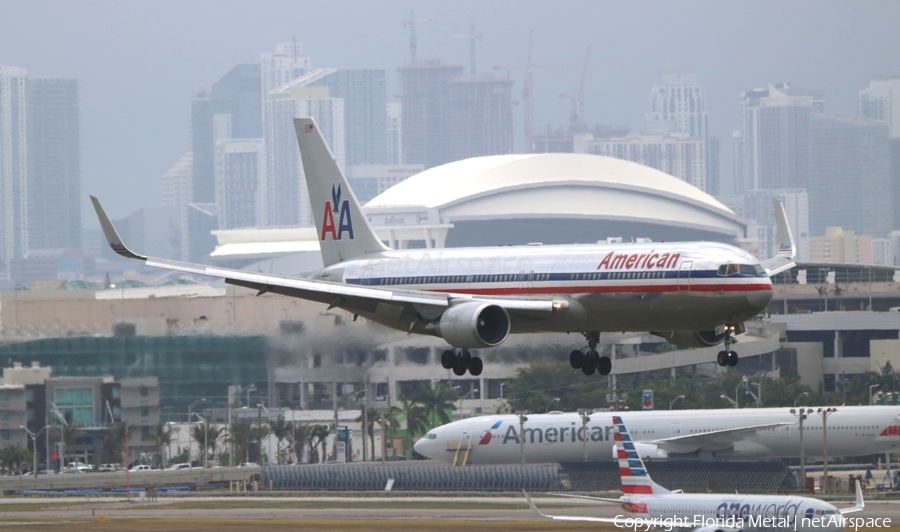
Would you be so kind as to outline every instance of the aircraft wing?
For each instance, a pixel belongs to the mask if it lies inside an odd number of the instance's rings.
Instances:
[[[736,443],[763,430],[793,425],[791,422],[780,422],[768,424],[756,425],[678,436],[656,440],[650,442],[669,452],[686,453],[701,450],[723,450],[731,447]]]
[[[406,305],[421,305],[433,307],[448,307],[455,302],[463,300],[475,300],[493,302],[503,307],[512,314],[523,316],[550,314],[565,304],[550,298],[519,299],[498,297],[484,298],[472,296],[423,291],[357,286],[319,280],[295,278],[257,273],[144,256],[130,250],[123,242],[96,197],[90,197],[109,245],[118,254],[127,258],[142,260],[149,266],[169,270],[202,275],[224,279],[226,283],[257,290],[260,295],[268,292],[315,301],[351,310],[374,311],[379,303]]]
[[[776,255],[771,258],[761,262],[761,266],[765,269],[767,274],[771,277],[781,272],[791,269],[796,265],[794,259],[796,256],[796,246],[794,240],[783,204],[777,197],[774,202],[776,217],[778,248]]]
[[[619,524],[624,521],[621,519],[597,517],[577,516],[571,516],[551,515],[542,513],[536,506],[526,491],[522,490],[528,504],[534,513],[542,517],[555,520],[568,521],[578,521],[604,523],[610,523]]]
[[[864,500],[861,485],[858,479],[855,482],[855,506],[847,508],[840,509],[840,513],[843,514],[851,513],[863,510],[864,508]]]

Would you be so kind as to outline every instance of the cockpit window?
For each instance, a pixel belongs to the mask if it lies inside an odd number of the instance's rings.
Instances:
[[[431,432],[428,432],[424,437],[424,438],[432,440],[435,440],[436,438],[436,434]]]
[[[717,274],[720,276],[729,276],[737,274],[754,275],[762,274],[766,271],[758,264],[727,264],[725,265],[720,265],[717,270]]]

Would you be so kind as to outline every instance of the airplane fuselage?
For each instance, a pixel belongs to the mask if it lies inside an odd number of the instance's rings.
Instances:
[[[511,332],[658,331],[696,331],[711,330],[725,323],[738,323],[753,317],[766,308],[772,296],[772,284],[756,258],[741,249],[721,243],[689,242],[685,243],[656,243],[493,247],[385,251],[338,263],[317,272],[316,278],[354,285],[473,295],[515,297],[552,296],[566,302],[566,312],[547,319],[513,320]],[[401,330],[410,330],[409,316],[392,316],[380,309],[369,312],[353,310],[373,320]]]
[[[637,445],[642,446],[642,456],[724,459],[791,458],[800,456],[800,437],[798,419],[785,408],[740,409],[621,412]],[[473,464],[519,463],[521,430],[518,415],[495,415],[466,419],[435,428],[415,444],[416,451],[432,459],[453,462],[458,447],[464,449],[472,443],[466,461]],[[829,457],[859,456],[895,450],[900,440],[900,407],[878,406],[840,407],[827,418],[827,442]],[[533,463],[583,460],[585,446],[583,425],[579,414],[559,414],[529,415],[524,427],[525,461]],[[588,460],[613,461],[614,429],[604,413],[594,413],[586,426]],[[697,440],[684,443],[657,441],[724,430],[778,423],[784,424],[717,443],[698,444]],[[808,461],[823,456],[823,437],[822,416],[812,412],[804,422],[803,435],[804,453]]]
[[[623,504],[624,515],[639,519],[657,519],[672,525],[672,529],[696,530],[705,528],[750,531],[781,531],[804,532],[845,530],[846,519],[837,508],[827,502],[807,497],[790,496],[700,494],[687,494],[673,493],[643,497],[630,497],[628,502]]]

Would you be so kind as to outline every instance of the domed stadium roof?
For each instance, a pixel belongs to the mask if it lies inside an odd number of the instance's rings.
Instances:
[[[677,178],[652,168],[624,160],[590,154],[548,153],[478,157],[450,163],[424,171],[392,187],[369,202],[364,209],[376,225],[388,224],[399,215],[416,213],[415,217],[404,217],[407,225],[411,219],[455,224],[471,220],[561,219],[601,220],[697,230],[702,234],[730,238],[744,235],[745,225],[731,210],[708,194]]]

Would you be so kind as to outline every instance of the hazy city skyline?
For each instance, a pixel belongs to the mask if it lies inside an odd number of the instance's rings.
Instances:
[[[372,4],[359,2],[340,2],[328,5],[273,1],[259,4],[237,2],[71,3],[3,1],[0,5],[0,64],[27,68],[29,78],[78,78],[81,95],[83,193],[104,196],[113,216],[124,216],[140,208],[161,205],[161,176],[189,150],[191,90],[194,86],[212,84],[238,63],[258,62],[260,54],[296,37],[316,67],[383,68],[388,72],[388,100],[395,100],[399,91],[396,68],[409,60],[409,30],[402,25],[414,8],[417,17],[436,17],[419,24],[417,57],[469,66],[469,41],[450,37],[467,33],[472,25],[481,37],[476,50],[478,71],[492,71],[492,65],[520,67],[526,63],[528,31],[534,29],[535,125],[539,128],[564,126],[568,121],[570,98],[559,96],[576,91],[586,47],[592,45],[591,66],[585,82],[587,123],[623,124],[635,131],[642,130],[650,89],[662,71],[694,71],[708,99],[710,133],[724,139],[740,126],[739,92],[777,81],[824,91],[826,112],[856,113],[858,92],[872,79],[900,70],[895,54],[900,47],[900,36],[893,26],[900,17],[900,4],[884,1],[847,4],[832,2],[755,3],[750,11],[736,4],[696,2],[690,4],[586,2],[429,2]],[[513,69],[514,121],[516,151],[522,151],[521,70]],[[730,182],[730,153],[722,151],[722,172]]]

